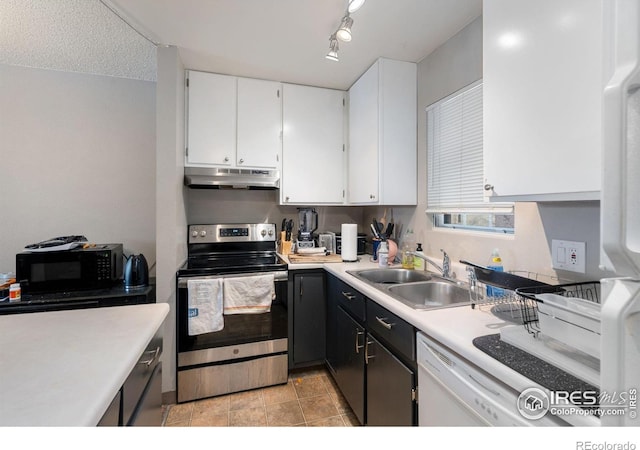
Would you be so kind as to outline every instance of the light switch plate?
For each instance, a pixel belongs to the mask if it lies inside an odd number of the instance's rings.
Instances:
[[[552,239],[552,265],[554,269],[566,270],[581,273],[585,273],[586,269],[586,242],[580,242],[560,240]]]

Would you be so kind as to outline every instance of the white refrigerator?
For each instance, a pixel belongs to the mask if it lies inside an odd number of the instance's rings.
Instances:
[[[627,396],[627,409],[623,415],[603,415],[601,423],[605,426],[639,426],[637,392],[640,387],[640,2],[636,0],[604,0],[604,49],[605,85],[603,103],[603,165],[601,211],[601,267],[614,272],[618,277],[601,279],[603,301],[601,311],[601,393]]]

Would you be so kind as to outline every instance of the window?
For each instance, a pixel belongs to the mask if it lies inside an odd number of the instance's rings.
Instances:
[[[438,227],[465,229],[512,234],[514,228],[513,203],[490,203],[485,195],[483,167],[483,130],[482,81],[480,80],[433,104],[427,108],[427,213],[433,215],[434,225]]]

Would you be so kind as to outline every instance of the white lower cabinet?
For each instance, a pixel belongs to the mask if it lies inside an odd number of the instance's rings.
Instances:
[[[280,199],[282,204],[342,204],[344,200],[345,120],[346,120],[345,91],[289,84],[283,84],[283,154]]]

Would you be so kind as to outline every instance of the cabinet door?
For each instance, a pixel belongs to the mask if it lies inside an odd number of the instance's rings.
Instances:
[[[379,141],[379,86],[378,61],[361,76],[349,90],[349,141],[348,164],[348,203],[378,203],[379,163],[378,155]]]
[[[239,78],[237,104],[238,110],[237,152],[236,163],[238,167],[256,167],[275,168],[279,166],[281,151],[282,111],[281,90],[281,83],[269,81],[243,78]]]
[[[381,131],[379,133],[379,203],[386,205],[417,205],[417,64],[401,61],[397,61],[384,58],[380,60],[379,110]]]
[[[193,71],[188,71],[187,144],[187,150],[186,165],[212,165],[229,166],[235,163],[236,137],[236,102],[237,78],[229,76]]]
[[[293,310],[292,365],[296,367],[325,361],[326,327],[326,312],[324,286],[324,274],[320,273],[294,274],[293,289]]]
[[[337,338],[338,346],[335,367],[336,371],[335,378],[337,384],[354,413],[361,424],[365,424],[365,373],[364,352],[365,332],[364,328],[348,315],[340,306],[337,313]]]
[[[415,373],[400,361],[386,348],[372,336],[368,333],[366,347],[367,387],[367,425],[374,426],[411,426],[417,424],[415,394]]]
[[[486,183],[493,186],[492,196],[497,200],[562,200],[599,199],[601,168],[601,100],[603,87],[602,50],[602,1],[566,0],[550,2],[532,2],[525,0],[487,0],[483,2],[484,166]]]
[[[345,91],[286,84],[283,87],[283,150],[281,196],[281,202],[288,204],[339,204],[344,202],[344,187]]]

